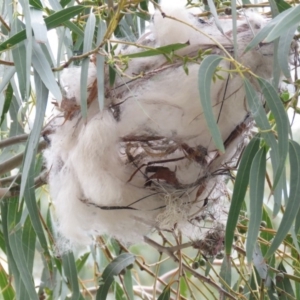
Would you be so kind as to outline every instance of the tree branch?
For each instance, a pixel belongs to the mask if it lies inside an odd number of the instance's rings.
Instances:
[[[209,284],[218,290],[221,295],[224,295],[231,299],[237,299],[209,278],[206,277],[200,274],[185,264],[183,262],[182,267],[185,271],[186,271],[192,274],[197,278],[202,281]],[[157,250],[157,251],[162,252],[170,256],[175,262],[179,261],[175,254],[171,251],[174,249],[167,247],[162,246],[149,238],[145,236],[144,237],[144,241],[151,246]]]
[[[23,134],[21,135],[20,135],[8,138],[2,141],[0,141],[0,149],[6,147],[16,144],[26,142],[28,138],[28,134]]]
[[[22,163],[24,155],[24,152],[21,153],[7,160],[0,164],[0,175],[2,175],[12,170],[17,167]],[[41,141],[38,146],[38,152],[46,148],[47,144],[45,141]]]

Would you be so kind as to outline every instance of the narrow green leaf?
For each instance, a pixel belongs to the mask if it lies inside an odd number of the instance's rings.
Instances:
[[[29,92],[30,90],[30,75],[32,59],[33,44],[32,27],[32,23],[28,1],[23,0],[19,0],[20,3],[23,9],[23,13],[25,18],[25,22],[26,40],[26,51],[25,56],[23,59],[25,58],[26,64],[26,78],[25,76],[26,82],[25,81],[26,90],[26,98],[28,99],[30,96]]]
[[[67,252],[69,253],[65,253],[62,257],[63,268],[66,276],[67,277],[71,287],[72,291],[72,293],[71,300],[79,300],[81,297],[78,281],[77,272],[73,252]]]
[[[61,0],[60,3],[62,7],[64,7],[70,3],[72,1],[70,0]]]
[[[250,142],[247,147],[246,147],[241,159],[240,166],[239,166],[235,182],[232,198],[229,212],[228,217],[228,221],[226,226],[225,243],[225,250],[227,255],[229,256],[231,252],[232,245],[234,237],[234,233],[237,223],[242,204],[244,201],[248,185],[250,173],[250,168],[252,164],[253,159],[256,154],[258,150],[260,141],[259,138],[254,137]]]
[[[126,296],[122,288],[118,282],[114,282],[114,292],[115,300],[125,300],[126,298]]]
[[[269,4],[270,3],[271,14],[273,19],[279,14],[279,10],[275,0],[270,0]]]
[[[220,274],[220,276],[226,284],[230,287],[231,285],[231,257],[226,255],[226,257],[224,257],[221,267]]]
[[[21,283],[22,285],[22,282],[20,278],[20,274],[15,261],[11,248],[9,240],[9,229],[8,229],[10,224],[9,217],[9,206],[14,205],[14,201],[18,206],[18,200],[13,198],[6,202],[3,201],[0,203],[1,207],[2,231],[3,230],[4,237],[6,249],[6,254],[8,262],[9,268],[9,274],[13,276],[14,278],[16,288]],[[19,298],[16,299],[20,299],[20,296]]]
[[[254,295],[257,295],[257,292],[259,289],[257,285],[258,285],[258,283],[255,277],[255,270],[254,270],[251,275],[250,279],[248,280],[248,284],[245,285],[244,294],[245,295],[249,294],[249,300],[255,300],[259,299]]]
[[[80,100],[81,112],[83,119],[87,119],[87,105],[88,89],[87,84],[88,76],[89,62],[89,58],[85,58],[82,63],[81,71],[80,84],[81,87],[80,92]],[[92,49],[92,45],[95,29],[95,24],[96,20],[95,15],[91,12],[86,25],[84,33],[84,37],[83,52],[85,53],[91,50]]]
[[[88,89],[87,85],[88,75],[89,64],[90,62],[89,58],[85,58],[82,62],[81,72],[80,83],[81,88],[80,89],[80,98],[81,114],[84,120],[85,119],[87,118],[87,105]]]
[[[78,6],[67,7],[69,8],[63,9],[58,11],[46,18],[45,17],[45,22],[48,29],[49,30],[62,25],[64,22],[68,21],[74,17],[79,14],[83,11],[85,7],[80,5],[76,5]]]
[[[37,43],[46,43],[48,39],[47,38],[47,29],[45,21],[44,23],[43,13],[42,11],[37,9],[31,8],[30,11],[31,19],[31,23],[32,29],[34,33],[34,37]]]
[[[237,10],[236,6],[237,4],[235,0],[231,0],[231,6],[232,24],[232,34],[233,38],[234,54],[234,58],[237,59],[238,53],[237,33]]]
[[[79,257],[80,258],[76,260],[76,267],[78,274],[84,266],[89,257],[90,253],[91,252],[88,252],[83,255]]]
[[[34,44],[33,47],[33,53],[32,62],[34,69],[39,75],[44,84],[53,95],[58,102],[62,101],[62,96],[61,91],[58,85],[51,69],[51,67],[41,48],[39,44]]]
[[[168,284],[164,289],[162,293],[160,295],[157,300],[169,300],[171,296],[171,292],[170,287]]]
[[[289,300],[292,296],[293,297],[295,298],[295,294],[290,279],[286,276],[283,277],[283,278],[276,276],[276,286],[283,290],[286,293],[282,293],[280,297],[280,300],[283,299]],[[280,263],[278,266],[278,270],[281,271],[283,272],[281,273],[287,273],[287,272],[282,262],[280,262]]]
[[[89,17],[87,21],[84,33],[84,40],[83,51],[84,53],[90,51],[92,48],[92,44],[95,30],[96,20],[95,15],[91,12]]]
[[[33,271],[33,265],[35,252],[35,248],[36,236],[34,229],[31,222],[30,217],[27,217],[23,226],[22,239],[23,250],[24,250],[25,261],[27,265],[30,272],[31,274]]]
[[[298,25],[294,25],[285,33],[287,34],[282,35],[279,40],[278,51],[277,59],[281,70],[284,75],[287,79],[291,79],[291,77],[289,65],[289,57],[291,48],[291,44],[292,42]]]
[[[278,60],[278,53],[280,49],[279,48],[279,39],[276,39],[273,43],[273,64],[273,73],[272,71],[273,78],[272,82],[273,86],[278,87],[279,85],[280,80],[281,82],[282,71],[280,68]]]
[[[113,86],[115,81],[116,75],[116,71],[112,65],[109,65],[109,78],[110,86]]]
[[[98,96],[98,100],[100,111],[102,111],[104,107],[104,93],[105,89],[104,84],[104,77],[105,79],[104,72],[104,66],[105,58],[103,55],[97,54],[96,66],[97,72],[97,84]],[[100,20],[98,24],[97,41],[97,46],[102,42],[106,29],[105,23],[104,22]]]
[[[20,190],[20,199],[23,197],[29,174],[30,169],[32,168],[32,164],[37,151],[38,143],[40,139],[40,133],[42,129],[45,114],[48,98],[48,90],[43,83],[35,70],[35,82],[37,99],[38,99],[36,106],[36,114],[32,131],[31,131],[27,142],[25,154],[23,161],[22,170],[22,178]]]
[[[134,58],[147,57],[165,54],[166,55],[170,54],[175,51],[179,50],[188,46],[190,44],[188,43],[183,43],[185,44],[179,43],[177,44],[173,44],[165,46],[159,47],[155,49],[148,50],[135,53],[126,55],[122,55],[122,57]]]
[[[119,275],[122,270],[131,264],[133,264],[135,260],[135,256],[129,253],[123,253],[120,255],[111,262],[105,269],[100,280],[101,280],[99,289],[98,289],[96,297],[96,300],[105,300],[107,296],[110,287],[114,280],[114,276],[115,276]]]
[[[245,78],[244,81],[245,90],[248,104],[252,115],[255,121],[257,126],[261,129],[261,133],[262,137],[266,140],[267,144],[276,152],[278,147],[277,144],[274,134],[270,131],[272,130],[267,117],[261,101],[258,96],[257,93],[247,78]]]
[[[5,99],[4,101],[2,110],[0,110],[1,115],[0,122],[0,126],[1,126],[4,120],[6,115],[9,110],[10,106],[13,96],[13,90],[11,84],[8,84],[8,86],[5,92]]]
[[[25,286],[29,296],[31,300],[38,299],[37,295],[35,291],[34,283],[33,278],[29,269],[26,263],[26,258],[23,250],[22,241],[22,232],[20,226],[17,230],[17,228],[11,228],[11,229],[9,233],[9,241],[13,257],[14,257],[16,264],[22,280]]]
[[[44,256],[49,256],[48,244],[41,224],[37,203],[35,196],[35,190],[31,187],[34,186],[34,158],[36,153],[36,149],[40,136],[40,131],[42,127],[44,118],[44,114],[47,103],[48,95],[48,91],[45,87],[36,73],[35,74],[36,94],[38,99],[36,107],[36,117],[34,123],[33,129],[30,134],[26,147],[26,152],[25,159],[23,163],[23,168],[21,186],[22,191],[21,196],[24,192],[24,197],[26,204],[31,220],[34,229],[36,233],[40,243],[44,251]],[[49,264],[51,263],[51,260],[48,260]]]
[[[274,26],[265,39],[266,42],[270,42],[281,36],[286,33],[289,29],[295,25],[298,25],[300,21],[300,8],[299,6],[295,6],[285,11],[277,16],[274,20],[275,21]],[[279,17],[283,14],[285,14],[285,19]]]
[[[207,125],[209,129],[216,147],[220,152],[225,152],[222,137],[213,112],[211,100],[211,85],[213,76],[216,68],[220,62],[223,58],[218,55],[209,55],[201,62],[200,67],[198,73],[198,86],[201,103]]]
[[[268,288],[267,292],[268,294],[268,298],[269,296],[268,300],[278,300],[278,295],[276,289],[276,287],[273,281],[272,280],[272,285]]]
[[[278,8],[279,12],[282,12],[292,7],[291,6],[291,5],[286,2],[287,1],[281,0],[275,0],[276,4]]]
[[[273,133],[267,117],[261,101],[258,96],[257,93],[251,84],[248,79],[245,78],[244,81],[246,95],[248,104],[252,115],[255,121],[257,126],[261,129],[261,135],[269,146],[272,149],[270,153],[273,169],[274,170],[273,175],[274,179],[277,174],[276,170],[280,170],[278,169],[280,160],[279,155],[279,151],[277,142],[274,133]],[[276,187],[274,184],[274,214],[278,213],[281,204],[281,200],[283,183],[279,181],[283,179],[280,174]],[[276,104],[270,104],[274,106]],[[287,147],[286,145],[282,148]]]
[[[265,256],[266,259],[270,257],[277,249],[285,238],[291,227],[298,213],[300,206],[300,202],[298,198],[300,193],[300,148],[299,144],[293,141],[290,141],[289,146],[290,170],[290,193],[287,205],[284,213],[279,227],[271,245],[268,251]]]
[[[128,296],[130,300],[133,300],[134,298],[133,284],[132,277],[132,273],[130,269],[126,269],[126,272],[124,276],[124,285]]]
[[[267,81],[261,78],[257,78],[259,83],[266,101],[274,116],[277,125],[278,143],[279,158],[278,165],[274,179],[273,186],[273,190],[279,181],[284,168],[288,152],[288,146],[289,122],[287,114],[277,92],[273,86]]]
[[[260,278],[265,280],[267,277],[268,268],[263,256],[260,248],[260,246],[257,242],[255,243],[254,244],[254,248],[253,255],[251,259],[252,262],[253,260],[253,263],[258,274],[259,274]]]
[[[219,20],[217,10],[215,5],[213,1],[211,0],[207,0],[207,3],[209,7],[211,13],[214,18],[214,21],[219,31],[223,34],[224,34],[224,32],[221,24]],[[233,11],[235,7],[233,5],[232,9],[232,13],[233,15]],[[234,36],[234,33],[233,34]]]
[[[290,12],[291,9],[290,9],[281,13],[275,18],[273,19],[264,26],[253,39],[246,48],[244,52],[246,52],[252,49],[257,46],[260,42],[264,41],[265,39],[272,30],[276,24],[280,21],[285,20],[285,19]]]
[[[69,20],[77,15],[83,11],[84,7],[84,6],[79,5],[77,6],[72,6],[54,13],[48,17],[45,18],[44,21],[46,24],[48,30],[55,28],[62,25]],[[22,41],[26,39],[26,31],[24,30],[20,32],[19,32],[1,44],[0,45],[0,52],[8,49],[12,47]]]
[[[262,222],[263,220],[266,224],[266,226],[265,227],[269,229],[273,229],[273,227],[271,219],[267,211],[267,207],[265,206],[263,206],[263,211]],[[270,241],[272,238],[273,240],[273,234],[267,231],[262,231],[260,235],[261,238],[267,241]],[[269,247],[263,243],[261,243],[261,250],[263,255],[266,253]],[[271,263],[270,265],[272,266]]]
[[[6,272],[1,263],[0,266],[0,280],[1,296],[2,296],[4,300],[10,300],[15,298],[15,292],[11,284],[9,276]]]
[[[22,100],[27,98],[26,91],[27,76],[31,75],[25,72],[27,72],[26,65],[26,59],[24,59],[26,56],[26,47],[24,42],[20,42],[16,47],[13,47],[12,51],[13,59],[17,73],[19,90],[21,95]],[[21,22],[17,18],[13,20],[12,27],[12,31],[14,32],[18,32],[24,28],[24,24]]]
[[[26,55],[26,48],[24,43],[22,42],[12,49],[12,53],[15,66],[18,78],[18,81],[19,89],[22,99],[26,100],[26,78],[28,75],[26,72],[26,61],[24,58]]]
[[[250,219],[248,227],[247,239],[246,244],[246,249],[247,259],[248,263],[251,263],[254,249],[257,239],[261,222],[263,210],[264,186],[265,181],[266,163],[266,150],[263,146],[256,154],[251,165],[249,182],[250,186]]]
[[[71,30],[72,32],[77,34],[78,36],[83,38],[84,36],[84,31],[75,24],[73,22],[69,21],[66,21],[62,24]]]
[[[29,0],[29,4],[34,7],[38,9],[43,9],[43,6],[41,2],[39,1],[41,0]]]
[[[11,79],[15,73],[16,71],[15,67],[9,67],[11,68],[7,68],[4,76],[3,77],[1,82],[0,83],[0,93],[2,93],[2,92],[6,87],[8,83]]]

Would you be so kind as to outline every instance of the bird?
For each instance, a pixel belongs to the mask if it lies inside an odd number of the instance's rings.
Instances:
[[[50,145],[44,152],[45,163],[49,173],[48,183],[55,208],[57,233],[66,246],[90,244],[97,235],[106,234],[125,242],[134,243],[142,240],[143,236],[155,230],[179,230],[191,239],[199,239],[208,231],[202,230],[201,224],[208,221],[217,228],[226,221],[226,201],[227,190],[224,179],[230,177],[230,170],[236,163],[243,148],[251,136],[250,132],[253,125],[252,114],[248,107],[242,78],[238,72],[234,72],[234,65],[227,57],[236,55],[236,61],[254,74],[268,80],[273,76],[273,43],[262,43],[252,51],[245,52],[246,46],[267,22],[259,13],[244,9],[237,19],[237,50],[234,46],[232,19],[226,16],[217,19],[200,18],[175,1],[170,2],[165,0],[154,13],[149,29],[132,45],[118,47],[117,56],[129,59],[122,75],[117,74],[113,86],[109,82],[109,70],[105,68],[104,91],[105,99],[104,108],[100,109],[97,101],[96,66],[94,62],[90,63],[88,75],[88,105],[87,120],[83,119],[80,113],[80,68],[69,68],[62,73],[61,84],[66,95],[55,118],[49,125],[51,129]],[[198,72],[204,56],[219,55],[223,57],[218,66],[216,75],[211,85],[211,103],[215,119],[220,131],[225,150],[222,154],[215,146],[201,106],[198,83],[202,75]],[[148,56],[139,55],[144,51],[179,44],[183,47],[174,51],[171,58],[163,54]],[[254,79],[245,72],[251,82],[259,96],[260,92]]]

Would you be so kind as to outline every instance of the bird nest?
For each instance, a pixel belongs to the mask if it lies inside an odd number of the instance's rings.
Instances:
[[[49,186],[56,210],[58,230],[63,237],[75,243],[90,243],[93,236],[107,234],[124,241],[135,242],[154,229],[174,231],[179,230],[194,240],[204,239],[215,227],[218,232],[226,221],[226,199],[227,191],[224,181],[231,173],[248,139],[252,123],[251,113],[246,103],[243,82],[230,60],[223,59],[218,66],[211,88],[211,105],[223,141],[225,152],[221,153],[214,144],[200,101],[198,83],[205,74],[199,74],[199,68],[204,57],[216,54],[225,56],[233,53],[233,37],[231,21],[225,18],[219,20],[223,29],[221,34],[214,21],[198,19],[183,8],[162,6],[161,10],[155,13],[150,30],[133,45],[119,48],[117,56],[128,58],[125,71],[117,73],[113,86],[109,82],[109,68],[105,67],[104,91],[97,91],[97,71],[94,59],[90,62],[88,81],[87,118],[83,119],[80,109],[80,69],[73,67],[63,72],[61,83],[66,96],[59,105],[59,111],[48,127],[50,144],[44,154],[49,172]],[[253,36],[266,22],[262,17],[252,12],[247,12],[237,20],[237,61],[259,76],[267,79],[271,77],[273,49],[271,44],[263,44],[244,54],[245,46],[252,40]],[[143,48],[156,48],[178,43],[186,44],[183,48],[175,51],[171,58],[165,55],[142,56]],[[100,110],[96,96],[101,92],[105,95],[104,108]],[[116,69],[121,70],[123,66],[116,61]],[[197,247],[209,247],[203,243]]]

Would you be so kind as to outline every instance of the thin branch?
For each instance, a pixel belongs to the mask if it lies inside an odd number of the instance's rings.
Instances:
[[[0,60],[0,64],[8,66],[14,66],[15,65],[14,62],[7,61],[3,60]]]
[[[0,14],[0,21],[3,25],[8,31],[12,31],[11,30],[9,26],[2,17]]]
[[[182,268],[186,271],[190,273],[200,280],[211,285],[218,290],[221,295],[224,295],[231,299],[236,299],[236,298],[226,291],[213,281],[211,279],[204,276],[198,273],[194,270],[185,264],[182,264]],[[157,250],[157,251],[165,253],[171,257],[176,262],[178,262],[178,259],[175,254],[171,251],[169,247],[166,247],[162,246],[149,238],[145,236],[144,237],[144,241],[151,246]]]
[[[8,172],[21,165],[25,153],[23,152],[7,160],[0,164],[0,175],[2,175]],[[38,152],[46,148],[47,144],[45,141],[41,141],[38,146]]]
[[[28,134],[23,134],[21,135],[20,135],[8,138],[2,141],[0,141],[0,149],[6,147],[16,144],[26,142],[28,138]]]
[[[157,277],[157,281],[164,286],[165,286],[169,285],[161,278],[156,276],[156,274],[149,269],[145,264],[145,263],[140,262],[137,258],[135,262],[138,266],[139,266],[141,271],[144,271],[148,273],[148,274],[154,278]],[[128,249],[118,241],[118,243],[123,251],[129,253]],[[170,288],[171,292],[175,294],[176,294],[176,291],[172,288]],[[182,296],[181,299],[182,300],[186,300],[186,298]]]

